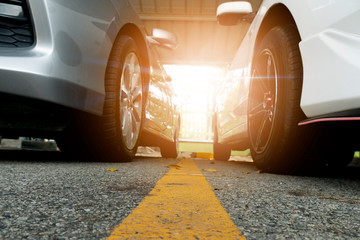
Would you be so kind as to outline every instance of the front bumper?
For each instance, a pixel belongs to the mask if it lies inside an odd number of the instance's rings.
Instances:
[[[108,31],[114,18],[109,19],[108,15],[116,15],[116,10],[97,16],[92,16],[93,12],[80,12],[72,7],[77,7],[86,11],[91,8],[85,6],[88,1],[80,1],[72,3],[61,0],[28,0],[29,17],[33,28],[32,34],[34,38],[33,42],[27,46],[18,47],[14,46],[6,46],[0,47],[0,93],[40,100],[87,112],[98,115],[102,115],[105,92],[104,85],[104,78],[107,61],[112,44],[112,40],[108,35]],[[110,1],[99,1],[98,5],[110,5]],[[5,2],[21,2],[18,0],[9,0]]]

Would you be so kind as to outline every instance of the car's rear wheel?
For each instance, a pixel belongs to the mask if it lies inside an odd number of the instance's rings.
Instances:
[[[296,170],[300,163],[299,148],[302,148],[301,133],[298,126],[298,122],[306,118],[300,108],[300,101],[302,85],[302,65],[300,53],[298,45],[300,38],[296,28],[289,25],[283,25],[272,28],[264,37],[258,47],[253,63],[252,76],[250,85],[248,119],[248,126],[251,154],[255,163],[259,168],[270,171],[285,172]]]
[[[215,123],[214,132],[213,150],[214,158],[215,160],[224,161],[228,161],[231,155],[231,148],[230,146],[226,144],[222,144],[218,142],[218,134],[216,126],[216,124]]]
[[[177,158],[179,150],[179,140],[177,135],[175,135],[174,140],[173,142],[168,142],[160,147],[161,154],[163,158]]]

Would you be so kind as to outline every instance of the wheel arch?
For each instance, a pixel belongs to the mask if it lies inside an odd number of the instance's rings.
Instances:
[[[144,77],[145,77],[144,81],[145,85],[145,90],[144,88],[145,94],[145,98],[147,97],[149,84],[150,80],[150,59],[148,49],[148,47],[146,43],[146,39],[145,37],[139,28],[134,24],[128,23],[121,28],[117,36],[126,35],[127,35],[133,38],[139,48],[141,56],[145,69]]]
[[[255,52],[256,50],[259,45],[261,41],[269,30],[276,26],[283,24],[289,24],[294,25],[298,32],[299,33],[297,25],[295,20],[289,9],[284,5],[279,3],[280,4],[273,5],[267,12],[260,26],[256,39],[254,48]]]

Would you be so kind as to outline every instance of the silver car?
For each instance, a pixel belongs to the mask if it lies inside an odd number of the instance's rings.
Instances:
[[[151,37],[147,37],[140,20],[128,1],[120,0],[82,0],[74,1],[52,0],[8,0],[0,2],[0,134],[4,137],[30,136],[55,138],[62,151],[73,153],[87,153],[88,158],[95,156],[99,159],[117,161],[126,161],[134,157],[138,144],[144,144],[160,146],[165,157],[173,157],[177,156],[179,115],[172,100],[173,93],[171,81],[153,54],[158,46],[171,48],[176,46],[176,39],[173,34],[156,29]]]

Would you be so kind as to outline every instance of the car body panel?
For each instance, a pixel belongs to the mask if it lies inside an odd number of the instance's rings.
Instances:
[[[309,0],[303,1],[281,0],[264,0],[258,11],[233,60],[224,83],[225,89],[221,88],[218,99],[216,112],[217,118],[216,126],[219,134],[219,142],[231,144],[234,138],[240,141],[247,138],[247,119],[249,87],[251,72],[251,63],[254,56],[259,31],[266,23],[268,14],[273,9],[280,6],[287,8],[293,18],[301,36],[300,48],[303,64],[303,87],[301,101],[301,107],[305,114],[309,118],[360,108],[360,91],[360,82],[358,77],[360,73],[360,29],[357,24],[360,20],[360,2],[356,0],[343,1],[339,0]]]
[[[158,54],[155,46],[150,46],[151,58],[150,77],[149,94],[147,98],[146,109],[145,114],[146,116],[144,126],[144,131],[153,132],[157,132],[161,133],[162,137],[167,139],[171,141],[174,140],[175,133],[179,127],[180,127],[178,123],[179,119],[179,114],[174,103],[173,99],[175,95],[172,84],[168,79],[167,73],[159,61]]]
[[[140,21],[127,1],[117,1],[114,8],[114,0],[96,1],[75,1],[49,0],[30,0],[29,4],[32,14],[32,18],[36,37],[34,46],[27,49],[0,49],[0,72],[2,76],[0,91],[12,94],[48,101],[100,115],[102,114],[102,104],[105,92],[103,81],[98,80],[104,78],[107,61],[115,38],[122,26],[126,23],[130,22],[137,25],[141,29]]]
[[[166,74],[155,56],[151,57],[150,48],[155,48],[147,40],[146,33],[141,21],[128,0],[82,0],[74,1],[52,0],[27,0],[34,31],[35,39],[33,46],[24,48],[12,48],[0,47],[0,96],[7,99],[21,98],[23,103],[28,100],[37,100],[31,105],[32,110],[41,105],[37,102],[44,102],[46,106],[52,104],[63,109],[73,109],[99,116],[102,116],[105,96],[105,73],[113,43],[120,32],[130,29],[127,33],[131,35],[137,43],[142,55],[143,61],[153,66],[150,72],[148,66],[144,66],[145,73],[150,79],[146,79],[147,85],[144,90],[148,91],[143,96],[149,96],[145,111],[144,130],[167,140],[174,141],[174,132],[178,131],[178,113],[172,99],[172,86],[165,79]],[[21,123],[8,123],[4,120],[0,125],[1,128],[20,126]],[[156,108],[154,102],[160,104],[160,108]],[[42,126],[38,123],[35,130]],[[63,111],[58,115],[63,115]]]

